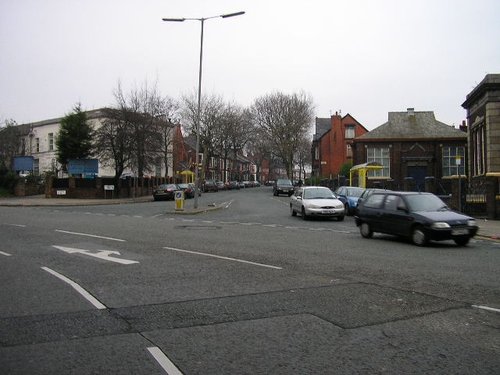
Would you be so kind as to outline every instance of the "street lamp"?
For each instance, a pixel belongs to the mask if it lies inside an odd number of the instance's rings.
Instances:
[[[201,21],[200,55],[199,69],[198,86],[198,99],[196,119],[196,148],[195,150],[196,154],[195,159],[196,163],[195,170],[195,185],[194,208],[198,208],[199,176],[199,143],[200,139],[199,135],[200,131],[201,107],[201,98],[202,76],[202,69],[203,47],[204,24],[205,20],[216,18],[227,18],[242,15],[246,12],[243,11],[233,13],[214,16],[201,18],[162,18],[163,21],[170,22],[183,22],[187,20]]]

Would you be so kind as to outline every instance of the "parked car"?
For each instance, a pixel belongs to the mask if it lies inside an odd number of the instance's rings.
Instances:
[[[226,188],[226,186],[224,182],[222,181],[216,181],[216,183],[218,190],[225,190]]]
[[[360,229],[360,234],[366,238],[371,238],[374,232],[378,232],[410,238],[418,246],[424,246],[430,241],[453,240],[457,245],[462,246],[466,245],[472,237],[476,235],[478,228],[475,219],[449,209],[447,205],[438,197],[430,193],[406,192],[384,191],[386,192],[376,192],[369,196],[359,208],[355,218],[356,224]]]
[[[193,191],[193,195],[194,194],[195,188],[195,184],[193,183],[188,183],[188,184]],[[201,196],[202,194],[202,189],[200,189],[202,188],[198,189],[198,196]]]
[[[219,189],[215,180],[206,180],[203,185],[203,192],[218,192]]]
[[[390,190],[378,188],[366,188],[359,197],[356,206],[355,213],[357,213],[358,207],[371,195],[376,192],[385,192]]]
[[[336,217],[338,221],[344,220],[345,211],[343,203],[338,199],[335,196],[329,188],[320,186],[304,186],[296,189],[290,200],[290,212],[292,216],[296,216],[298,212],[304,220],[312,216],[325,217],[329,218]]]
[[[335,195],[341,200],[344,205],[345,209],[347,215],[351,215],[354,213],[357,206],[357,202],[360,196],[364,192],[364,188],[348,186],[341,186],[335,191]]]
[[[239,190],[240,188],[239,182],[237,181],[228,181],[226,184],[226,189],[231,190]]]
[[[274,196],[278,196],[281,194],[285,194],[289,196],[293,195],[294,189],[293,185],[290,179],[279,179],[274,183],[273,188],[273,194]]]
[[[155,201],[162,200],[174,200],[175,195],[175,191],[180,190],[178,186],[175,184],[162,184],[155,188],[153,192],[153,198]]]
[[[194,198],[195,195],[194,186],[190,186],[190,184],[186,183],[180,183],[182,184],[177,184],[178,188],[184,192],[184,197],[185,199]]]

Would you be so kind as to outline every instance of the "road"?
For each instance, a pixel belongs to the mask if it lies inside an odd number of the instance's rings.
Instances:
[[[101,373],[145,374],[295,374],[409,373],[500,374],[500,246],[497,242],[475,239],[466,247],[456,247],[452,242],[436,243],[421,249],[404,240],[380,235],[370,240],[361,238],[351,216],[342,222],[326,220],[304,220],[289,215],[288,196],[273,197],[269,187],[203,194],[200,205],[225,203],[223,209],[190,216],[169,213],[175,202],[154,202],[106,206],[66,207],[0,207],[0,369],[7,374],[78,374]]]

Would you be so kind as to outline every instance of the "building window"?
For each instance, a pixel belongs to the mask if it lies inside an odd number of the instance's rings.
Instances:
[[[54,149],[54,135],[53,133],[49,133],[48,136],[49,151],[53,151]]]
[[[347,144],[346,147],[346,154],[347,158],[348,158],[352,159],[353,155],[352,154],[352,146],[349,144]]]
[[[39,167],[39,159],[34,159],[33,168],[33,173],[36,177],[37,176],[40,174]]]
[[[39,153],[40,151],[40,140],[39,138],[35,138],[35,142],[36,152]]]
[[[471,167],[472,165],[472,175],[476,176],[479,175],[483,175],[486,171],[486,157],[485,128],[483,124],[474,128],[471,132],[471,144],[474,152],[471,152],[472,160]]]
[[[389,147],[367,147],[367,162],[374,162],[378,163],[382,165],[383,169],[370,171],[368,173],[368,177],[381,177],[390,178],[390,151]]]
[[[319,160],[319,148],[317,145],[314,150],[315,158],[315,160]]]
[[[346,125],[345,128],[345,139],[351,139],[355,138],[355,125]]]
[[[443,147],[442,149],[443,177],[447,176],[460,175],[465,175],[465,147],[451,146],[453,147]],[[460,164],[458,164],[457,160],[460,160]]]

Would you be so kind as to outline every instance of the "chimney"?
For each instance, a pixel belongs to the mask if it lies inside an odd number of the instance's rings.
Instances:
[[[414,108],[407,108],[407,111],[408,117],[413,117],[415,113],[414,112]]]

